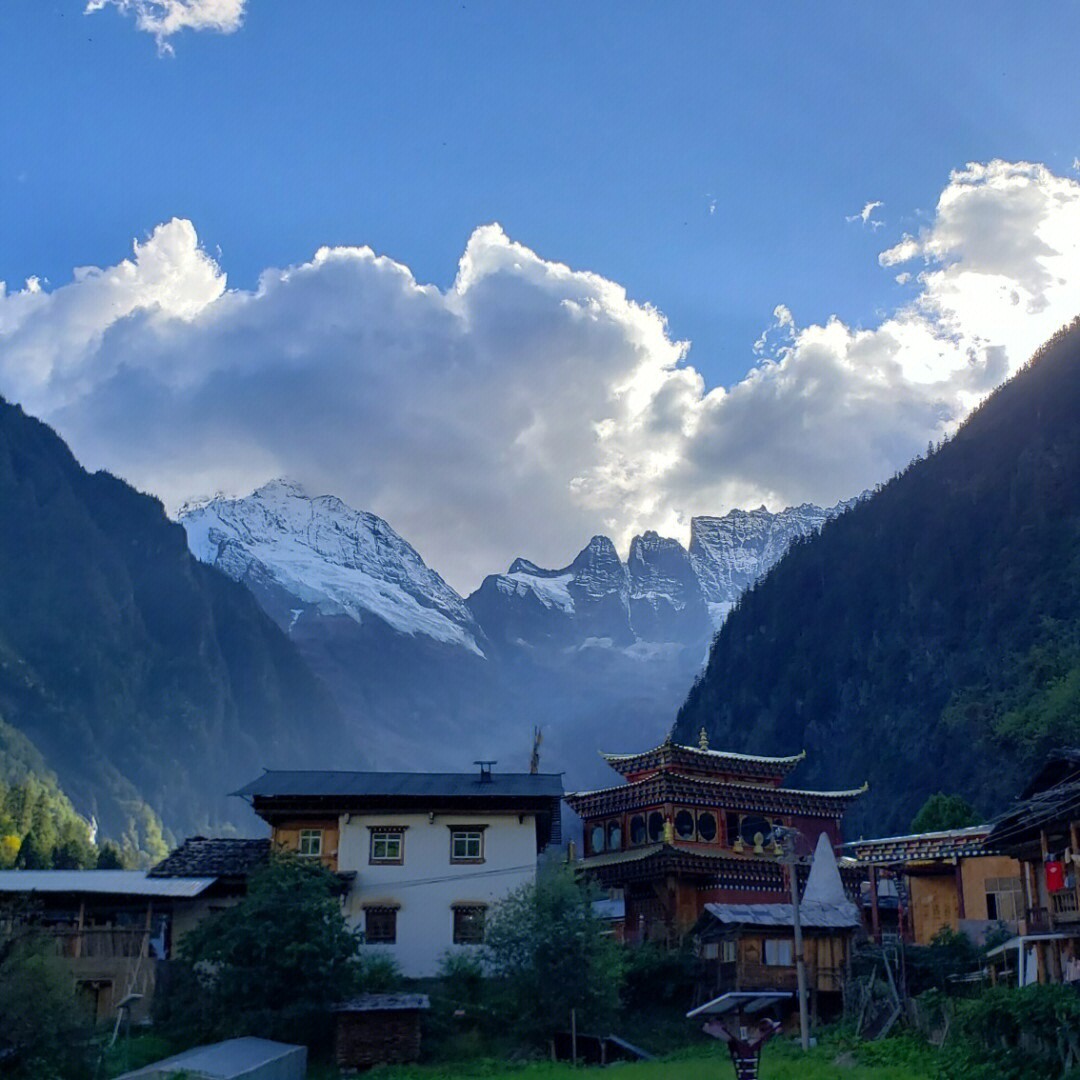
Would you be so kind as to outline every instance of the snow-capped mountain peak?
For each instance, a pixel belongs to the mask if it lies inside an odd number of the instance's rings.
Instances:
[[[277,606],[293,613],[286,628],[291,629],[306,606],[324,615],[345,615],[360,623],[374,616],[402,634],[425,636],[481,654],[478,627],[463,600],[386,521],[373,514],[354,509],[332,494],[312,497],[296,482],[280,479],[268,483],[241,499],[217,498],[179,515],[195,557],[248,584],[267,603],[267,592],[286,594]]]

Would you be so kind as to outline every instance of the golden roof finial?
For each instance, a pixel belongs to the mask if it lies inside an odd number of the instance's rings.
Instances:
[[[700,731],[699,736],[699,749],[706,752],[709,748],[709,741],[708,734],[705,727],[703,726]]]

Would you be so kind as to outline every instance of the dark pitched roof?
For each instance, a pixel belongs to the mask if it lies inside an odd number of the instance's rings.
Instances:
[[[563,791],[562,774],[490,773],[490,779],[481,780],[479,773],[438,773],[268,770],[262,776],[232,794],[252,798],[297,797],[425,798],[442,797],[561,798]]]
[[[204,877],[244,877],[267,861],[270,849],[270,839],[244,839],[230,838],[208,839],[201,836],[188,839],[165,859],[150,870],[148,876],[160,878]]]
[[[707,928],[711,919],[723,926],[756,927],[792,927],[794,920],[793,905],[788,903],[726,904],[707,903],[703,913],[695,927],[695,931],[700,934]],[[833,904],[805,901],[800,904],[800,924],[809,929],[855,929],[861,924],[861,916],[854,902],[846,900]]]
[[[1042,767],[1012,807],[995,820],[986,845],[1007,854],[1019,855],[1024,847],[1038,841],[1041,829],[1049,833],[1068,832],[1068,825],[1080,812],[1080,748],[1061,748],[1051,753]]]

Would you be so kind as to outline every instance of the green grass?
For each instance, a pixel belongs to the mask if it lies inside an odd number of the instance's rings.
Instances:
[[[698,1049],[652,1062],[619,1065],[613,1073],[545,1062],[517,1065],[491,1060],[449,1065],[375,1068],[366,1074],[372,1080],[485,1080],[490,1077],[518,1080],[578,1080],[588,1073],[597,1080],[607,1075],[622,1080],[728,1080],[734,1073],[725,1049],[718,1045],[715,1049]],[[933,1075],[933,1052],[907,1040],[889,1040],[889,1044],[865,1049],[846,1049],[842,1044],[832,1043],[814,1048],[806,1055],[787,1041],[770,1045],[763,1056],[761,1080],[924,1080]],[[337,1073],[312,1071],[309,1080],[334,1080]]]

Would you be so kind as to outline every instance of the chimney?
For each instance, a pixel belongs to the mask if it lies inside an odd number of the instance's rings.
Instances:
[[[484,783],[492,783],[492,768],[497,762],[494,760],[478,760],[473,762],[480,767],[480,771],[479,782]]]

